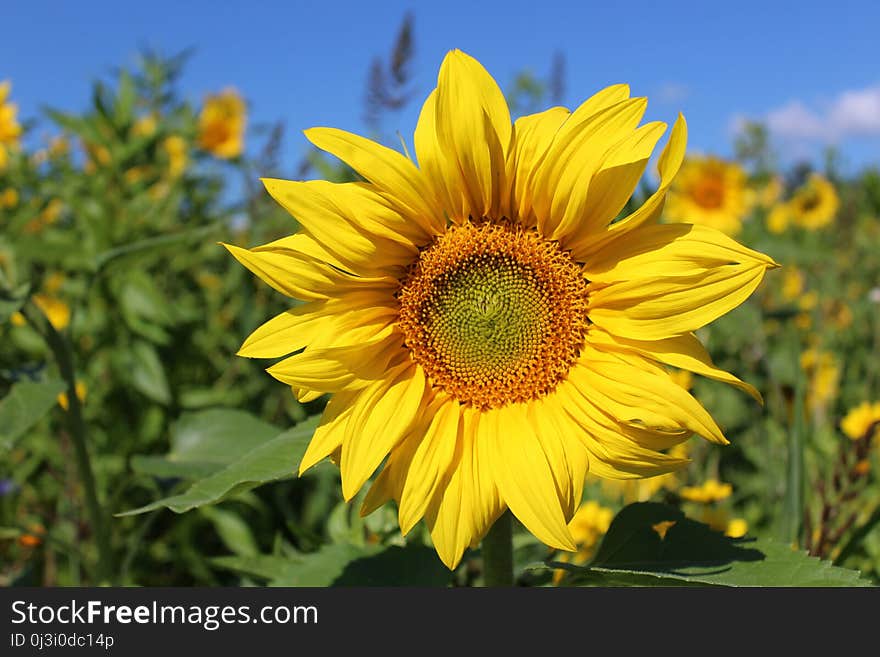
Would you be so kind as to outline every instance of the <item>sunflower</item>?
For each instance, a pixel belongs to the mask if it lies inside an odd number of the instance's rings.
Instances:
[[[715,366],[693,332],[743,302],[775,262],[706,226],[657,223],[666,193],[685,152],[686,124],[680,116],[659,159],[659,188],[633,213],[612,223],[631,196],[666,126],[657,122],[639,126],[647,99],[630,97],[627,85],[608,86],[573,111],[559,107],[512,121],[504,95],[478,61],[455,49],[443,60],[437,85],[423,105],[413,138],[417,161],[360,136],[323,126],[305,131],[309,141],[351,166],[365,182],[264,180],[268,192],[301,223],[301,232],[252,249],[224,245],[243,265],[284,295],[303,301],[257,328],[245,341],[238,355],[256,358],[287,357],[267,369],[303,402],[331,393],[323,417],[298,468],[301,474],[329,455],[340,467],[343,497],[350,501],[378,470],[360,508],[363,515],[394,499],[404,534],[424,517],[440,559],[454,569],[467,547],[476,545],[507,508],[548,547],[576,550],[568,524],[581,502],[585,474],[626,479],[660,475],[688,462],[663,452],[696,433],[720,445],[728,442],[708,412],[667,374],[666,364],[731,383],[759,398],[756,389]]]
[[[244,143],[244,135],[247,119],[245,102],[235,90],[229,88],[218,94],[211,95],[206,99],[198,120],[198,145],[218,158],[227,159],[235,158],[242,154]]]
[[[670,188],[666,205],[666,217],[672,221],[686,221],[709,226],[734,236],[740,232],[743,218],[750,208],[753,192],[748,188],[745,173],[738,165],[714,156],[690,157],[685,161],[675,182]]]
[[[814,173],[793,195],[787,204],[793,223],[809,230],[815,230],[826,226],[832,222],[839,207],[839,198],[834,186],[827,178]]]

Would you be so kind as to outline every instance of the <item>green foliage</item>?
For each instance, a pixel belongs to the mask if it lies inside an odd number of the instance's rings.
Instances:
[[[250,489],[262,484],[293,476],[317,425],[317,418],[313,418],[253,447],[221,469],[203,479],[199,479],[184,493],[165,498],[139,508],[118,514],[122,516],[143,513],[164,507],[179,513],[201,506],[218,502],[233,494]],[[203,451],[212,451],[216,448],[212,445]]]
[[[21,437],[49,411],[57,402],[57,396],[66,389],[64,383],[56,381],[42,383],[22,382],[14,384],[7,395],[0,402],[0,450],[6,451],[12,448],[17,440]]]
[[[860,577],[858,572],[836,567],[788,546],[773,541],[747,538],[732,539],[702,523],[689,519],[678,509],[658,503],[636,503],[626,507],[617,514],[592,561],[585,567],[555,564],[569,572],[566,582],[575,585],[626,586],[661,585],[766,586],[774,587],[871,586],[870,582]],[[665,529],[661,523],[673,523]]]

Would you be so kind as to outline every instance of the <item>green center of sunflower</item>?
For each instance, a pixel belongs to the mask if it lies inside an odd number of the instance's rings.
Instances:
[[[536,232],[505,221],[485,221],[454,226],[421,253],[403,281],[398,296],[401,305],[399,324],[414,359],[424,368],[432,382],[462,402],[487,409],[539,397],[555,389],[579,354],[587,328],[587,287],[579,266],[555,243],[541,239]]]

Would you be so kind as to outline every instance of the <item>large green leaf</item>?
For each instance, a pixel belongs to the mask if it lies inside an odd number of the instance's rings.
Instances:
[[[264,580],[273,586],[446,586],[450,584],[452,573],[442,563],[433,549],[421,545],[395,546],[368,545],[362,547],[344,543],[326,545],[316,552],[291,556],[222,557],[211,560],[215,565]]]
[[[253,488],[262,484],[294,476],[297,467],[317,425],[319,417],[314,416],[244,454],[226,467],[203,479],[198,480],[184,493],[162,499],[145,506],[118,514],[122,516],[143,513],[164,507],[179,513],[201,506],[218,502],[235,493]]]
[[[41,383],[29,382],[20,382],[13,385],[9,393],[0,402],[0,449],[9,450],[21,436],[44,416],[57,402],[58,395],[66,389],[65,384],[61,380]]]
[[[688,518],[678,509],[659,503],[634,503],[622,509],[614,519],[593,560],[585,568],[556,563],[551,565],[569,571],[569,583],[611,586],[646,585],[693,585],[789,587],[871,586],[857,571],[840,568],[786,545],[769,540],[733,539],[711,529],[706,525]]]
[[[163,477],[202,478],[214,473],[243,457],[247,453],[278,435],[281,429],[246,412],[233,409],[210,409],[203,411],[185,414],[171,426],[171,448],[168,454],[163,456],[134,456],[131,462],[132,468],[137,472]]]

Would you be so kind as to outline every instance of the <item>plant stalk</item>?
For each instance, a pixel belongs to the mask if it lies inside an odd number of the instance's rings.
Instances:
[[[101,585],[110,584],[113,571],[112,559],[113,555],[105,515],[98,499],[97,490],[86,439],[86,431],[82,413],[82,406],[76,391],[75,371],[72,350],[66,337],[55,329],[50,322],[42,318],[42,313],[33,309],[30,301],[21,309],[31,326],[46,328],[41,332],[56,360],[61,375],[67,385],[66,393],[68,404],[66,415],[74,450],[79,477],[85,493],[85,505],[96,543],[98,554],[98,562],[96,566],[96,584]]]
[[[512,519],[509,509],[498,518],[482,541],[482,553],[484,569],[484,585],[488,587],[510,587],[514,585],[513,566]]]

